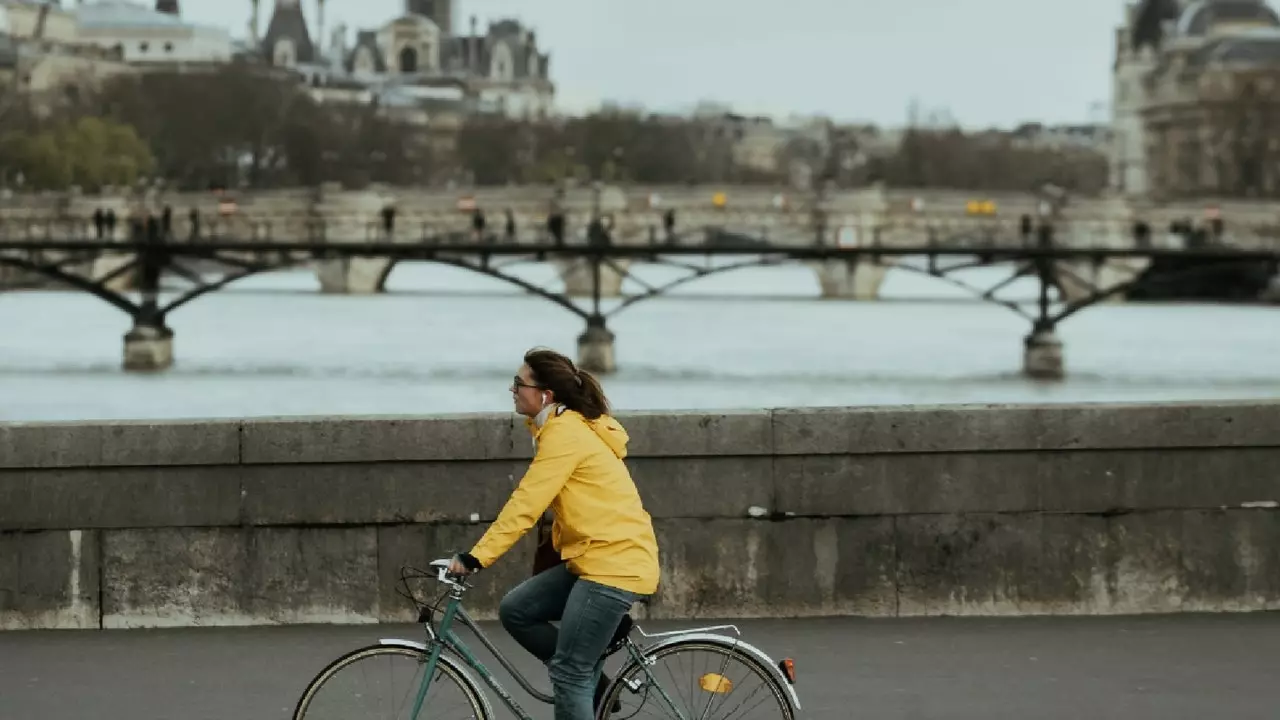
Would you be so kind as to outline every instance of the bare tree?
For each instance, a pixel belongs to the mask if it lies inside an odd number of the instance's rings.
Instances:
[[[408,128],[388,118],[375,104],[318,104],[294,78],[268,68],[232,63],[206,73],[156,71],[115,79],[97,96],[98,111],[133,125],[155,152],[159,173],[178,186],[198,188],[213,184],[267,187],[336,181],[349,186],[362,186],[370,182],[413,183],[429,178],[430,164],[426,146]]]

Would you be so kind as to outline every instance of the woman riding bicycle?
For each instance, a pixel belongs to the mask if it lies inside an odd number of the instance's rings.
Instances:
[[[548,665],[553,688],[556,720],[592,720],[595,690],[602,684],[602,656],[619,624],[634,602],[657,591],[659,576],[658,548],[652,524],[625,464],[627,433],[609,413],[608,401],[596,379],[560,353],[537,348],[527,353],[511,387],[516,412],[525,416],[536,449],[532,464],[492,525],[469,553],[460,554],[451,562],[450,572],[465,574],[489,567],[532,527],[549,507],[553,512],[552,543],[564,562],[530,578],[511,590],[500,603],[499,614],[503,625],[521,646]],[[560,621],[558,632],[552,621]]]

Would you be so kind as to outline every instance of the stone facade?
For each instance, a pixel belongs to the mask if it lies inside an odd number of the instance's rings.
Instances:
[[[1280,16],[1263,0],[1138,0],[1127,7],[1125,24],[1116,30],[1113,75],[1113,138],[1111,152],[1111,184],[1116,191],[1131,196],[1160,198],[1204,192],[1204,188],[1227,187],[1207,147],[1210,137],[1223,134],[1210,122],[1209,114],[1233,88],[1233,79],[1262,68],[1280,70]]]
[[[322,0],[318,0],[320,22],[313,32],[298,0],[277,0],[260,48],[261,57],[272,66],[294,68],[316,89],[364,96],[371,91],[385,107],[438,107],[442,104],[462,105],[471,110],[503,113],[512,117],[544,117],[552,113],[555,88],[550,79],[550,56],[539,49],[535,32],[512,20],[492,21],[484,33],[479,32],[477,18],[471,17],[469,33],[459,34],[454,26],[455,14],[454,0],[407,0],[403,14],[376,28],[358,29],[350,46],[346,26],[337,26],[326,43]]]
[[[20,38],[36,38],[55,43],[73,43],[77,41],[78,32],[75,14],[58,4],[42,2],[35,0],[0,0],[0,35],[8,35]]]

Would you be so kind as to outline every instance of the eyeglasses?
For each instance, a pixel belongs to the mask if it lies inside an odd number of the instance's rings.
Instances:
[[[541,385],[525,383],[517,374],[513,379],[513,383],[510,389],[514,392],[523,387],[535,389],[545,389]]]

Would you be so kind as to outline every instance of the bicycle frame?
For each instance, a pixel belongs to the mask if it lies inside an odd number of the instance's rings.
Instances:
[[[550,704],[554,702],[553,697],[535,687],[506,657],[492,642],[461,605],[461,587],[455,587],[443,614],[438,631],[431,629],[430,622],[426,623],[429,641],[426,645],[428,656],[425,673],[410,718],[417,718],[425,699],[441,653],[447,649],[462,659],[466,666],[475,671],[489,688],[493,690],[512,713],[521,720],[532,720],[530,716],[498,680],[485,664],[478,659],[466,643],[453,630],[454,623],[459,622],[474,633],[484,647],[494,655],[502,666],[530,696],[543,703]]]
[[[382,640],[386,643],[414,646],[427,652],[426,670],[416,696],[410,720],[417,720],[442,653],[447,649],[460,658],[467,667],[479,674],[484,683],[497,694],[507,708],[520,720],[532,720],[515,699],[453,630],[454,623],[459,622],[472,631],[503,667],[530,696],[545,704],[554,704],[554,697],[536,688],[506,657],[492,642],[461,605],[465,586],[446,577],[444,566],[448,561],[436,561],[431,564],[439,570],[438,580],[450,586],[449,601],[443,613],[438,632],[432,628],[429,614],[423,622],[428,636],[428,642],[424,644],[407,642],[402,640]],[[648,681],[680,719],[685,720],[679,709],[651,671],[643,650],[629,639],[626,643],[627,654],[639,665]],[[737,634],[737,627],[730,625],[653,634],[641,633],[647,638],[664,638],[657,645],[680,638],[723,639],[707,633],[714,630],[731,629]],[[733,642],[759,658],[764,668],[772,669],[772,661],[757,649],[745,643]],[[795,709],[800,707],[793,687],[783,684],[790,693]]]
[[[425,701],[436,666],[443,651],[447,649],[452,651],[496,693],[506,707],[520,720],[532,720],[516,700],[497,679],[487,666],[477,658],[466,643],[453,630],[453,624],[458,621],[474,633],[484,647],[494,655],[502,666],[530,696],[545,704],[553,704],[554,698],[535,687],[492,642],[461,605],[461,588],[455,587],[443,614],[438,631],[432,629],[429,623],[425,624],[430,639],[423,648],[429,652],[423,680],[415,699],[411,720],[416,720]],[[627,650],[629,655],[642,665],[649,680],[653,683],[664,700],[675,709],[673,702],[650,672],[643,660],[643,656],[632,643],[628,643]],[[404,642],[384,640],[383,642]]]

